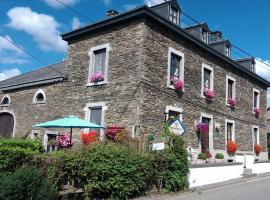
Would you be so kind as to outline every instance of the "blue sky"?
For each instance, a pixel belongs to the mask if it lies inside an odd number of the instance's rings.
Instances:
[[[13,41],[21,47],[40,59],[44,62],[50,64],[64,59],[66,55],[66,44],[61,40],[60,33],[72,30],[72,28],[89,23],[87,20],[64,7],[55,0],[18,0],[14,1],[8,0],[0,0],[0,34]],[[270,62],[270,20],[270,11],[270,1],[262,0],[253,3],[243,0],[231,1],[233,0],[221,1],[205,0],[201,1],[195,0],[179,0],[182,10],[199,21],[207,21],[211,30],[219,30],[223,32],[224,37],[229,38],[232,43],[240,47],[260,59],[268,63]],[[34,59],[28,56],[4,40],[0,38],[0,80],[17,74],[26,72],[44,66]],[[143,4],[145,0],[60,0],[94,21],[103,19],[107,10],[114,9],[121,12],[139,5]],[[258,72],[270,81],[270,68],[258,62]],[[190,24],[190,20],[185,17],[181,21]],[[158,2],[163,0],[150,0]]]

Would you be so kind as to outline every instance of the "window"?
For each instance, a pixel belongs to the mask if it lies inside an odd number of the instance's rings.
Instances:
[[[9,106],[10,104],[10,99],[9,95],[6,95],[2,98],[1,103],[0,105],[3,106]]]
[[[171,6],[170,9],[170,21],[171,21],[176,24],[178,25],[179,24],[178,19],[179,13],[177,9]]]
[[[202,41],[207,44],[208,44],[208,32],[207,31],[203,29],[202,32]]]
[[[171,80],[174,78],[180,79],[180,80],[184,81],[184,55],[183,53],[172,48],[169,48],[168,55],[168,68],[167,85],[168,87],[173,88],[173,83]]]
[[[48,152],[57,151],[58,149],[56,141],[56,136],[57,138],[58,132],[56,131],[46,131],[44,135],[44,137],[43,144],[46,151],[48,154]]]
[[[255,73],[256,73],[255,67],[255,63],[251,63],[251,71]]]
[[[107,108],[104,102],[99,102],[101,103],[91,103],[87,104],[85,109],[86,113],[86,120],[91,121],[89,122],[95,123],[99,125],[104,126],[104,123],[105,111]],[[103,129],[89,129],[89,131],[94,131],[98,133],[96,134],[99,134],[101,138],[104,137],[104,133]]]
[[[231,55],[230,50],[230,46],[228,45],[226,45],[225,51],[225,55],[228,57],[230,57],[230,53]]]
[[[226,119],[225,122],[225,132],[226,136],[225,134],[226,143],[228,142],[226,141],[232,140],[230,141],[235,141],[235,122],[232,120],[230,120]]]
[[[45,92],[41,89],[39,89],[34,96],[33,101],[33,103],[38,104],[40,104],[45,103],[46,99]]]
[[[202,66],[202,82],[201,95],[204,99],[205,98],[204,94],[204,90],[207,89],[209,89],[213,91],[213,68],[208,65],[204,64]]]
[[[166,121],[169,123],[173,121],[176,117],[180,117],[181,122],[182,120],[182,114],[183,110],[180,108],[175,107],[171,106],[166,106]]]
[[[256,89],[253,89],[253,112],[255,108],[260,108],[260,91]]]
[[[109,44],[105,44],[95,47],[91,48],[89,52],[90,60],[89,69],[88,86],[102,84],[108,83],[107,82],[108,65],[109,59],[109,53],[110,49],[111,49]]]
[[[259,127],[257,126],[253,126],[252,130],[253,128],[252,132],[253,136],[253,146],[257,144],[260,144],[259,138],[260,140],[259,135]]]
[[[228,100],[230,99],[234,99],[235,101],[236,95],[236,88],[235,79],[227,75],[226,76],[226,105],[229,105]]]
[[[211,115],[206,114],[202,113],[201,115],[200,122],[201,122],[205,123],[208,127],[208,131],[207,133],[199,134],[199,147],[202,153],[206,153],[208,151],[213,152],[213,120],[213,116]]]

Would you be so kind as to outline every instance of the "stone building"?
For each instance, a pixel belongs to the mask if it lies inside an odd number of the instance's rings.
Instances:
[[[254,59],[248,58],[237,60],[231,59],[231,45],[229,40],[222,37],[222,33],[218,31],[211,31],[206,23],[186,28],[180,27],[181,8],[176,0],[172,0],[153,7],[144,6],[119,14],[107,18],[102,21],[62,34],[62,38],[68,42],[68,60],[0,82],[1,95],[0,134],[7,137],[13,136],[18,137],[30,134],[41,134],[43,130],[33,130],[32,125],[38,123],[70,115],[75,115],[105,126],[116,124],[127,127],[135,138],[143,132],[156,134],[161,132],[165,121],[172,116],[179,116],[186,128],[185,139],[196,152],[226,152],[226,146],[227,140],[235,140],[239,145],[239,153],[254,153],[254,144],[259,142],[263,147],[263,151],[260,155],[260,159],[267,159],[267,138],[266,119],[267,89],[269,82],[255,74]],[[209,127],[207,132],[202,136],[197,135],[197,125],[202,121]],[[44,144],[51,138],[52,132],[45,132],[44,137]],[[260,115],[256,117],[255,108],[261,109]],[[180,89],[176,93],[175,86],[177,82]],[[232,106],[234,100],[236,100],[236,106]]]

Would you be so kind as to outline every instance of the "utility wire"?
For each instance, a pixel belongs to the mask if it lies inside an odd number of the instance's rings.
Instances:
[[[17,48],[24,52],[26,54],[33,58],[39,62],[43,65],[44,65],[56,71],[62,75],[65,76],[65,74],[49,65],[45,62],[40,59],[31,53],[27,51],[18,45],[16,43],[1,35],[0,36],[0,37],[4,39],[13,45]]]

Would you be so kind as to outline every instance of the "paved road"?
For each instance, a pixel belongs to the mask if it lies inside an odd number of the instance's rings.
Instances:
[[[234,184],[227,186],[222,187],[203,191],[194,193],[195,194],[185,195],[181,196],[172,198],[171,200],[179,200],[177,199],[186,200],[269,200],[270,198],[270,177],[266,177],[268,178],[263,178],[255,180],[251,180],[247,182],[244,183]]]
[[[172,196],[164,196],[161,198],[154,198],[157,200],[270,200],[270,177],[266,177],[262,178],[254,179],[247,180],[247,182],[238,183],[205,190],[193,192],[194,193],[183,194]]]

